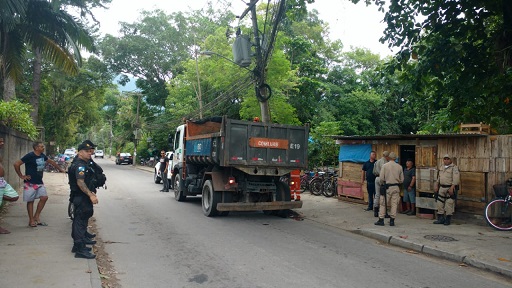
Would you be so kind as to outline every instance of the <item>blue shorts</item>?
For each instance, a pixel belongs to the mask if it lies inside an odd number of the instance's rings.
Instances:
[[[41,197],[47,196],[47,192],[45,187],[44,184],[34,184],[27,182],[24,183],[24,187],[23,198],[24,202],[32,202]]]
[[[404,189],[404,195],[403,200],[404,202],[408,202],[414,204],[415,204],[415,196],[416,198],[415,192],[415,188],[413,188],[409,191],[406,189]]]

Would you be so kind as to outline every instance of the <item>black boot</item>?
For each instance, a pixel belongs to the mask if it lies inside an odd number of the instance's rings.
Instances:
[[[94,254],[93,254],[85,249],[85,244],[83,243],[79,243],[81,244],[75,244],[77,250],[75,253],[75,258],[82,258],[89,259],[93,259],[97,256]]]
[[[74,244],[71,251],[72,253],[76,253],[80,248],[78,245]],[[92,248],[85,246],[81,249],[88,251],[91,251],[92,249]]]
[[[395,226],[395,221],[394,223],[395,219],[394,218],[390,218],[390,224],[388,225],[393,226]]]
[[[446,225],[446,226],[451,224],[451,215],[447,215],[445,219],[444,225]]]
[[[94,240],[88,238],[85,238],[84,243],[88,245],[93,245],[97,243],[97,242],[98,241]]]
[[[379,212],[379,208],[378,207],[374,207],[374,217],[378,217]]]
[[[444,214],[438,214],[438,216],[437,220],[432,223],[434,224],[443,224],[445,223],[445,219]]]
[[[384,219],[382,218],[378,218],[380,219],[376,222],[374,224],[378,226],[383,226],[385,225],[384,223]]]
[[[86,231],[85,236],[86,238],[90,238],[91,239],[96,237],[96,234],[92,233],[90,233]]]

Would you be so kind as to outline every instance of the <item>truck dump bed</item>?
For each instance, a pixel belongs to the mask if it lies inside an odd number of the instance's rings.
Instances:
[[[274,175],[287,173],[292,170],[307,168],[307,151],[309,132],[309,126],[296,126],[235,120],[224,117],[216,117],[211,119],[199,122],[187,121],[186,146],[186,161],[191,163],[204,164],[215,164],[226,167],[234,167],[240,169],[268,169],[275,168],[281,172],[274,173]]]

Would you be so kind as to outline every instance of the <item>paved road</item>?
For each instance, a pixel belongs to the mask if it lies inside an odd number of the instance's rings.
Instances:
[[[95,215],[99,235],[107,244],[105,248],[110,255],[122,287],[510,287],[491,274],[450,262],[410,253],[379,244],[374,240],[322,225],[309,220],[301,221],[268,216],[258,212],[232,213],[228,217],[206,218],[202,213],[199,198],[194,198],[184,203],[175,202],[172,193],[157,192],[162,186],[152,183],[152,174],[134,169],[130,166],[117,166],[106,160],[97,160],[107,172],[109,185],[108,190],[99,192],[100,203],[96,208]]]

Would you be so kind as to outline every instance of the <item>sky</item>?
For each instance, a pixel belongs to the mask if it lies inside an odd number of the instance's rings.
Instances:
[[[331,40],[341,40],[344,46],[344,51],[349,51],[351,46],[356,47],[363,47],[384,57],[392,54],[386,44],[381,44],[378,40],[383,34],[386,25],[382,22],[383,14],[377,11],[377,6],[365,6],[362,2],[356,5],[347,0],[316,0],[314,4],[307,6],[312,9],[316,9],[319,13],[319,18],[329,24],[330,28],[330,36]],[[140,11],[145,10],[161,9],[167,13],[182,11],[185,12],[205,7],[207,2],[211,1],[215,7],[221,6],[219,3],[231,2],[233,6],[233,11],[235,15],[240,15],[247,7],[242,0],[190,0],[186,1],[176,0],[113,0],[108,11],[102,9],[94,10],[95,17],[100,21],[101,25],[100,32],[116,35],[119,27],[118,22],[121,21],[130,23],[135,22],[138,18]]]

